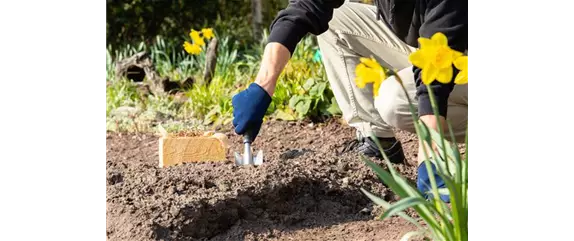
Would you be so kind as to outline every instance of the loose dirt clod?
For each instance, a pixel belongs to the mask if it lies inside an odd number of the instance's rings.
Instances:
[[[235,166],[229,153],[225,162],[207,163],[189,163],[162,169],[157,166],[158,159],[157,136],[151,135],[132,140],[131,135],[107,133],[107,235],[109,240],[361,240],[397,240],[406,232],[414,230],[414,226],[395,218],[382,222],[373,220],[376,214],[371,212],[373,203],[361,193],[358,188],[362,187],[385,198],[393,198],[389,191],[366,165],[351,151],[340,154],[334,152],[355,136],[352,129],[332,120],[319,130],[304,123],[265,122],[253,148],[266,150],[264,164],[260,166]],[[410,161],[415,163],[416,141],[413,135],[400,132],[398,136]],[[242,151],[242,137],[227,129],[231,150]],[[415,166],[403,166],[403,174],[412,181],[415,176]],[[281,134],[271,131],[281,129]],[[290,153],[287,162],[285,153]],[[314,139],[310,145],[308,139]]]

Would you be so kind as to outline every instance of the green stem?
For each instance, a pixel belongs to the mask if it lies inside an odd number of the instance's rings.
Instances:
[[[420,125],[418,124],[419,120],[416,109],[413,104],[400,76],[394,71],[390,71],[390,75],[394,75],[401,87],[406,97],[408,102],[411,115],[413,119],[416,133],[420,138],[421,134]],[[438,194],[438,190],[436,182],[434,175],[429,175],[429,177],[433,191],[435,199],[434,203],[436,208],[437,208],[437,212],[442,213],[442,209],[438,203],[437,198],[441,198]],[[426,149],[425,145],[422,146],[425,160],[424,163],[428,173],[433,173],[430,164],[429,160],[429,155]],[[446,223],[440,222],[443,229],[446,224]],[[421,145],[424,142],[420,141]],[[443,235],[447,235],[445,232]],[[433,231],[434,234],[434,230]]]
[[[420,138],[420,127],[418,123],[419,119],[415,113],[417,113],[405,87],[404,88],[403,82],[399,75],[394,72],[393,73],[401,87],[407,98],[413,119],[415,121],[414,125],[417,133]],[[434,175],[429,175],[429,177],[433,191],[435,201],[435,205],[438,211],[442,213],[442,209],[438,203],[437,199],[441,198],[438,193],[438,189]],[[421,139],[420,142],[422,145],[425,160],[424,163],[428,173],[433,174],[432,168],[429,161],[429,155],[427,151],[423,141]]]
[[[430,175],[429,176],[434,197],[434,204],[438,212],[441,213],[443,212],[443,208],[441,206],[439,202],[440,198],[438,191],[438,189],[435,178],[433,174],[432,167],[429,160],[429,154],[426,146],[422,140],[419,142],[424,145],[422,147],[425,160],[425,167]],[[399,81],[401,87],[407,98],[413,119],[416,122],[419,120],[418,116],[415,114],[416,112],[411,100],[410,99],[407,91],[403,84],[402,80],[398,74],[394,73],[395,78]],[[431,104],[435,113],[439,113],[433,99],[435,97],[431,95]],[[450,224],[441,222],[442,228],[446,229],[448,234],[452,235],[446,226]],[[420,128],[419,124],[415,123],[415,130],[420,137]],[[436,154],[433,150],[433,155],[436,159]],[[440,129],[440,120],[437,119],[438,123]],[[447,153],[446,152],[443,148],[443,153]],[[443,147],[445,146],[443,139]]]
[[[433,114],[434,114],[437,121],[438,131],[441,138],[442,149],[444,157],[444,159],[448,173],[450,173],[450,170],[448,161],[448,157],[446,154],[446,147],[444,139],[444,135],[442,123],[440,121],[440,117],[439,113],[438,108],[434,94],[435,93],[431,90],[430,85],[426,85],[428,90],[429,96],[431,102],[431,106],[433,110]],[[445,119],[446,121],[446,117],[445,115]]]
[[[427,85],[429,96],[431,102],[431,106],[437,122],[438,131],[441,138],[442,149],[444,157],[447,167],[447,171],[450,173],[448,162],[446,154],[446,147],[443,134],[443,129],[442,124],[440,120],[440,116],[438,110],[435,97],[433,92],[429,85]],[[439,170],[438,166],[438,162],[437,165],[437,171]],[[437,158],[436,162],[440,161]],[[428,143],[431,144],[431,148],[432,148],[432,144],[433,143]],[[432,142],[432,138],[431,141]]]

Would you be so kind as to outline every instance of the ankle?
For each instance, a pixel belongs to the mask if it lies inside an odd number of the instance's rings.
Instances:
[[[356,137],[357,140],[362,142],[363,141],[366,139],[371,139],[372,141],[372,136],[376,136],[379,141],[388,141],[386,142],[398,141],[392,133],[391,136],[385,135],[381,136],[377,136],[376,134],[371,135],[369,134],[365,134],[357,129],[355,133]]]

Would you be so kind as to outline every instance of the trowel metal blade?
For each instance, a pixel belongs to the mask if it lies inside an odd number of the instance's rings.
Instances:
[[[253,164],[257,166],[262,165],[263,163],[263,151],[261,150],[259,150],[253,161]]]
[[[236,165],[243,165],[243,159],[241,155],[237,152],[233,153],[235,154],[235,161]]]

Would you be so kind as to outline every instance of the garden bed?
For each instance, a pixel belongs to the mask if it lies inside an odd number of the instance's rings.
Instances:
[[[345,144],[356,136],[351,128],[333,119],[326,123],[314,124],[303,122],[267,122],[254,144],[255,150],[263,149],[265,158],[263,166],[234,166],[233,151],[242,152],[241,136],[234,135],[232,130],[224,130],[229,137],[230,145],[227,162],[189,163],[172,167],[158,168],[158,134],[129,134],[107,133],[107,235],[109,240],[399,240],[403,234],[415,228],[397,217],[384,221],[374,220],[380,211],[373,206],[371,201],[359,191],[360,186],[378,194],[388,201],[395,201],[397,197],[388,190],[354,152],[339,153],[344,149]],[[416,139],[414,135],[398,132],[398,138],[402,141],[409,163],[396,166],[400,172],[412,181],[415,177]]]

